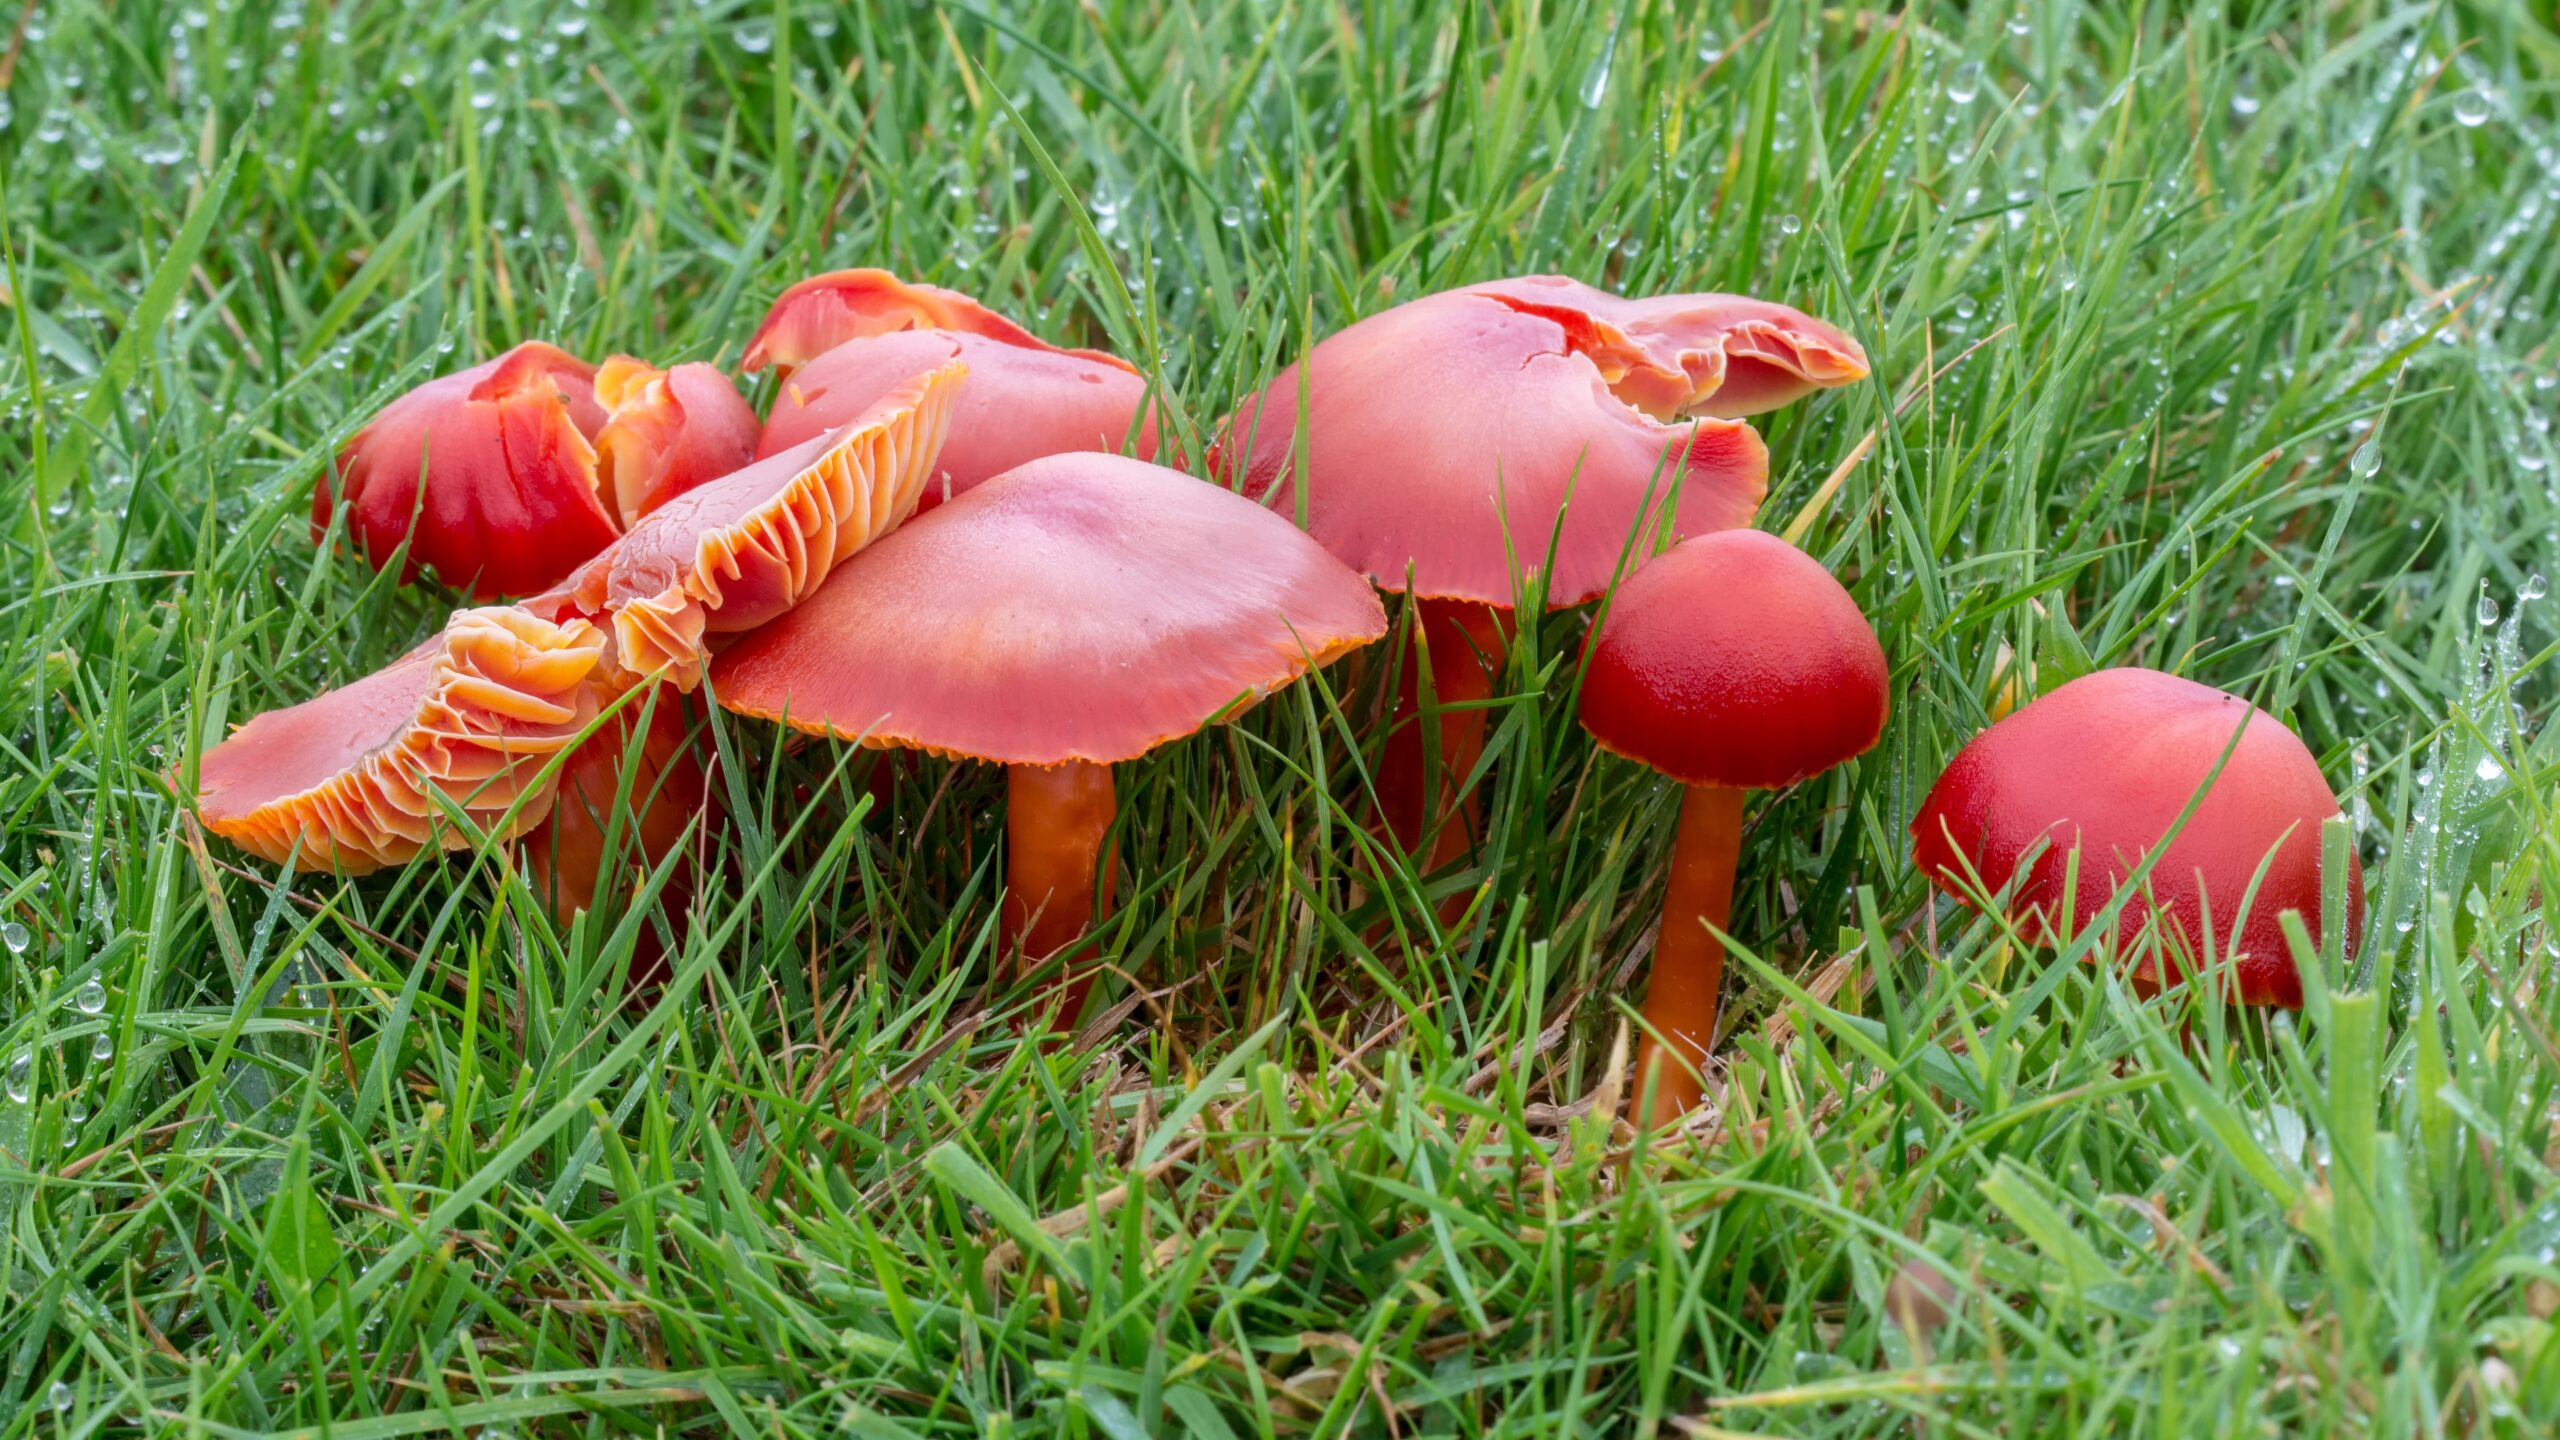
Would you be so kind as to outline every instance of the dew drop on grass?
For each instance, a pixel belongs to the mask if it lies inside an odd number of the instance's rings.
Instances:
[[[1240,227],[1242,220],[1242,212],[1240,207],[1231,205],[1223,208],[1220,214],[1220,222],[1223,227],[1231,230]]]
[[[773,45],[773,33],[769,26],[761,24],[753,24],[740,27],[735,39],[740,48],[750,54],[762,55],[769,52]]]
[[[73,1388],[66,1382],[56,1381],[51,1386],[48,1392],[48,1402],[51,1408],[57,1412],[70,1410],[76,1398]]]
[[[2506,772],[2502,762],[2493,754],[2484,754],[2475,767],[2475,774],[2482,782],[2493,782],[2502,778]]]
[[[2457,122],[2467,128],[2476,128],[2486,123],[2492,112],[2491,98],[2486,90],[2474,88],[2457,94],[2453,101],[2453,115]]]
[[[1950,100],[1958,104],[1969,104],[1977,97],[1981,88],[1983,70],[1980,62],[1968,61],[1957,66],[1949,73],[1945,86],[1945,93]]]
[[[105,1008],[106,992],[102,982],[93,975],[74,992],[73,1003],[80,1012],[90,1015],[98,1015]]]
[[[2535,601],[2544,597],[2549,591],[2549,585],[2546,577],[2537,571],[2528,575],[2518,592],[2518,599],[2523,602]]]
[[[2497,601],[2486,590],[2484,584],[2484,589],[2477,602],[2476,615],[2479,624],[2485,627],[2495,626],[2500,617],[2500,608]]]
[[[1719,40],[1714,35],[1710,34],[1701,37],[1696,57],[1700,63],[1711,65],[1722,57],[1723,51]]]
[[[1971,320],[1978,312],[1978,303],[1970,296],[1959,296],[1954,303],[1953,310],[1958,319]]]
[[[2260,109],[2261,101],[2252,93],[2243,89],[2234,91],[2230,100],[2230,107],[2235,115],[2244,118],[2254,115]]]
[[[6,1072],[5,1093],[11,1102],[24,1103],[32,1093],[33,1073],[33,1051],[21,1049],[12,1059]]]
[[[2381,466],[2381,457],[2376,442],[2368,441],[2358,447],[2351,455],[2350,468],[2353,474],[2359,478],[2370,478],[2378,473]]]
[[[2013,36],[2022,38],[2028,35],[2031,29],[2029,17],[2024,10],[2013,12],[2007,23],[2007,32]]]
[[[1790,213],[1779,216],[1776,226],[1782,235],[1793,236],[1801,232],[1802,222],[1798,216]]]
[[[0,923],[0,942],[11,955],[19,955],[25,952],[30,942],[29,932],[23,924],[15,921]]]
[[[110,1033],[102,1030],[94,1037],[90,1047],[90,1055],[93,1060],[104,1062],[113,1058],[115,1051],[114,1041]]]

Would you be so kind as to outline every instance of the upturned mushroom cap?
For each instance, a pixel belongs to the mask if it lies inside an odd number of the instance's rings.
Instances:
[[[1610,374],[1576,343],[1587,331],[1489,294],[1452,291],[1393,307],[1329,337],[1230,417],[1212,460],[1222,475],[1284,516],[1297,514],[1295,453],[1302,383],[1307,392],[1306,513],[1309,532],[1381,588],[1507,608],[1515,601],[1514,571],[1544,568],[1552,536],[1555,553],[1546,596],[1555,607],[1587,601],[1606,587],[1637,534],[1665,521],[1676,537],[1747,524],[1766,490],[1767,450],[1749,425],[1713,417],[1667,425],[1612,389]]]
[[[714,688],[726,708],[844,739],[1020,765],[1129,761],[1385,633],[1385,617],[1373,590],[1284,519],[1216,485],[1127,457],[1079,453],[1042,458],[996,477],[905,525],[839,571],[817,595],[724,653],[713,666]]]
[[[2158,904],[2189,965],[2205,956],[2203,917],[2209,907],[2217,960],[2235,955],[2235,999],[2298,1009],[2303,990],[2277,917],[2295,909],[2315,936],[2321,934],[2321,823],[2341,810],[2309,749],[2283,723],[2239,698],[2199,683],[2143,668],[2118,668],[2091,673],[2050,691],[1986,730],[1959,753],[1933,788],[1912,824],[1916,863],[1942,890],[1966,899],[1968,872],[1993,894],[2009,885],[2030,848],[2051,841],[2015,889],[2014,910],[2033,938],[2050,943],[2072,848],[2081,851],[2071,919],[2078,925],[2099,914],[2211,776],[2212,784],[2192,815],[2121,912],[2121,933],[2138,936]],[[2361,868],[2350,860],[2346,922],[2350,936],[2361,929],[2363,898]],[[2254,880],[2257,889],[2233,944],[2234,923]],[[2136,978],[2159,983],[2148,960]]]
[[[481,365],[429,381],[392,402],[350,440],[336,459],[334,489],[325,475],[312,498],[314,537],[325,532],[339,492],[349,501],[349,536],[376,569],[388,564],[404,539],[411,542],[402,580],[412,579],[422,565],[481,599],[540,590],[614,539],[620,528],[596,492],[591,440],[606,418],[592,396],[594,372],[581,361],[547,344],[531,341]]]
[[[1774,410],[1815,390],[1853,383],[1869,374],[1867,358],[1854,338],[1792,307],[1738,295],[1703,293],[1624,298],[1562,276],[1536,274],[1466,288],[1555,321],[1567,330],[1572,347],[1591,358],[1620,398],[1662,419],[1695,413],[1736,419]]]
[[[510,835],[530,828],[546,815],[553,780],[542,775],[548,757],[569,745],[597,713],[598,693],[591,681],[604,647],[603,635],[578,619],[555,624],[512,606],[458,611],[443,632],[379,672],[298,705],[258,716],[202,756],[196,810],[207,828],[267,861],[359,873],[408,860],[434,844],[454,849],[470,842],[446,815],[447,799],[483,828]]]
[[[927,509],[1003,471],[1040,456],[1078,450],[1118,452],[1135,427],[1139,459],[1153,458],[1156,436],[1152,419],[1140,424],[1148,387],[1132,366],[1111,357],[1022,346],[965,332],[920,329],[850,341],[826,352],[793,374],[776,401],[758,453],[771,455],[846,423],[896,386],[957,359],[969,367],[955,404],[951,429],[919,505]]]
[[[747,631],[780,615],[814,592],[835,566],[912,513],[947,428],[964,366],[954,362],[899,385],[848,424],[676,497],[640,519],[622,539],[536,608],[599,617],[611,625],[616,669],[631,678],[655,674],[689,691],[698,681],[709,635]]]
[[[755,458],[761,427],[752,408],[725,374],[706,364],[686,363],[662,371],[632,357],[616,355],[597,368],[593,392],[609,416],[595,437],[596,484],[624,529],[675,496],[744,467]]]
[[[1863,753],[1876,743],[1888,714],[1887,666],[1873,629],[1847,592],[1819,563],[1774,535],[1735,529],[1691,539],[1654,558],[1619,586],[1589,641],[1580,709],[1582,723],[1601,747],[1687,784],[1739,789],[1772,789],[1791,785]]]
[[[969,296],[935,286],[906,283],[884,269],[858,268],[818,275],[792,285],[775,301],[744,352],[741,369],[752,372],[772,364],[786,376],[828,351],[856,339],[914,329],[934,329],[979,335],[1006,345],[1037,350],[1058,350]],[[1122,363],[1098,352],[1061,351],[1112,364]]]

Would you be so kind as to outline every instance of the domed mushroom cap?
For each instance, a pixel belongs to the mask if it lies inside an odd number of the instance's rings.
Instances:
[[[1043,458],[996,477],[905,525],[839,571],[814,597],[720,656],[712,671],[724,707],[846,739],[1014,764],[1113,763],[1138,757],[1385,633],[1385,616],[1372,589],[1285,520],[1220,487],[1131,458],[1080,453]]]
[[[633,677],[654,673],[688,691],[698,681],[709,635],[743,632],[771,620],[816,591],[835,566],[911,514],[950,423],[953,399],[966,368],[955,361],[902,384],[880,397],[854,421],[665,502],[558,592],[531,603],[543,613],[572,613],[610,619],[618,670]]]
[[[751,372],[773,364],[786,376],[832,349],[856,339],[916,329],[934,329],[979,335],[1006,345],[1037,350],[1057,349],[969,296],[932,285],[906,283],[884,269],[858,268],[818,275],[792,285],[775,301],[744,352],[741,369]],[[1121,363],[1097,352],[1065,351],[1114,364]]]
[[[434,843],[456,849],[469,841],[449,820],[442,801],[449,800],[483,828],[518,834],[544,819],[555,778],[543,776],[548,758],[569,745],[596,714],[600,697],[592,682],[605,638],[583,621],[548,622],[513,606],[458,611],[443,632],[379,672],[298,705],[260,715],[202,756],[196,810],[207,828],[271,863],[293,858],[301,869],[361,872],[408,860]]]
[[[597,369],[593,391],[609,416],[593,441],[597,456],[596,488],[611,504],[624,529],[675,496],[744,467],[755,457],[761,426],[752,408],[725,374],[706,364],[688,362],[663,371],[631,357],[616,355]]]
[[[777,398],[758,453],[769,456],[848,422],[892,388],[957,359],[969,367],[954,406],[951,432],[925,485],[920,508],[927,508],[1033,458],[1071,451],[1118,451],[1136,426],[1138,458],[1152,458],[1156,446],[1153,420],[1139,424],[1148,388],[1134,368],[1108,356],[1021,346],[962,332],[922,329],[850,341],[828,351],[794,373]]]
[[[1489,296],[1450,291],[1383,311],[1329,337],[1230,417],[1213,460],[1225,476],[1284,517],[1297,514],[1295,463],[1301,383],[1307,388],[1306,513],[1310,534],[1382,588],[1508,608],[1515,601],[1514,572],[1542,569],[1556,540],[1547,598],[1556,607],[1580,603],[1603,591],[1637,533],[1663,521],[1682,536],[1747,524],[1766,490],[1767,455],[1760,438],[1746,423],[1709,418],[1666,425],[1613,392],[1607,376],[1561,323]]]
[[[2209,776],[2213,784],[2184,826],[2121,913],[2123,934],[2139,935],[2157,899],[2190,964],[2206,955],[2202,919],[2209,906],[2218,958],[2231,956],[2234,922],[2254,880],[2258,888],[2237,934],[2236,999],[2298,1009],[2302,989],[2277,917],[2295,909],[2315,936],[2321,932],[2321,823],[2341,810],[2307,746],[2281,722],[2237,697],[2189,680],[2137,667],[2088,674],[2047,693],[1980,734],[1948,765],[1912,823],[1916,864],[1943,890],[1965,899],[1968,870],[1994,895],[2009,884],[2030,848],[2051,841],[2015,890],[2014,910],[2038,940],[2058,909],[2070,850],[2080,849],[2080,875],[2071,908],[2075,925],[2103,911],[2126,876],[2156,847]],[[2360,931],[2363,902],[2361,867],[2351,863],[2347,888],[2348,934]]]
[[[1591,357],[1620,398],[1663,419],[1690,413],[1739,419],[1773,410],[1818,389],[1853,383],[1870,373],[1864,350],[1845,333],[1792,307],[1738,295],[1705,293],[1624,298],[1561,276],[1539,274],[1466,287],[1559,323],[1576,350]]]
[[[393,401],[349,441],[335,461],[335,492],[327,476],[314,490],[314,538],[326,531],[339,492],[349,503],[349,536],[376,569],[388,564],[404,539],[411,541],[403,581],[425,566],[480,598],[537,591],[613,540],[620,528],[597,494],[591,440],[606,418],[592,396],[593,369],[546,343],[527,342],[484,364],[431,380]]]
[[[1580,720],[1601,747],[1687,784],[1754,790],[1784,787],[1845,762],[1875,745],[1888,714],[1887,665],[1872,628],[1851,597],[1817,561],[1771,534],[1735,529],[1692,539],[1654,558],[1618,587],[1588,645]]]

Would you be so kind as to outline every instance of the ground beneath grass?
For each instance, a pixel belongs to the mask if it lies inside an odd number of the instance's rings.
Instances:
[[[396,7],[30,0],[0,35],[0,1074],[0,1434],[954,1435],[2543,1434],[2560,1421],[2554,774],[2560,275],[2560,47],[2547,16],[2504,4],[1794,6],[1418,2],[1346,13],[1253,0],[824,8],[785,1]],[[1028,993],[990,975],[1002,781],[982,767],[879,762],[722,718],[717,880],[665,934],[666,985],[630,982],[654,924],[617,908],[557,927],[502,848],[359,881],[279,874],[199,835],[166,784],[232,724],[378,666],[441,623],[450,595],[395,588],[308,538],[309,492],[333,451],[388,396],[521,340],[725,364],[784,283],[852,263],[975,292],[1054,339],[1115,349],[1158,378],[1184,444],[1326,332],[1401,297],[1500,274],[1553,270],[1629,290],[1747,290],[1842,323],[1876,359],[1875,380],[1772,415],[1768,529],[1790,534],[1849,583],[1891,657],[1896,715],[1867,758],[1752,807],[1716,1104],[1639,1156],[1608,1125],[1609,1062],[1643,975],[1676,795],[1572,724],[1582,613],[1525,625],[1491,719],[1479,842],[1447,872],[1420,876],[1361,827],[1385,666],[1350,667],[1122,774],[1121,913],[1100,938],[1113,1003],[1077,1047],[1042,1050],[1004,1020]],[[2365,933],[2322,957],[2307,1011],[2271,1020],[2129,991],[2096,934],[2057,956],[1929,895],[1904,833],[1925,788],[2000,696],[2120,662],[2166,667],[2249,695],[2299,730],[2344,798],[2372,897]],[[1945,1293],[1944,1328],[1907,1332],[1889,1299],[1924,1273]]]

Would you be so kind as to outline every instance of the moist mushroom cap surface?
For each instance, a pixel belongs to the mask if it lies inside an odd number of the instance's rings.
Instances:
[[[1144,407],[1147,385],[1133,369],[1107,356],[1020,346],[961,331],[919,329],[845,342],[796,371],[779,393],[757,454],[769,456],[848,422],[893,387],[956,359],[969,366],[954,406],[950,434],[924,487],[920,508],[927,508],[1033,458],[1068,451],[1119,451]],[[1152,458],[1156,438],[1150,421],[1138,433],[1138,458]]]
[[[349,536],[376,568],[388,563],[404,539],[411,541],[403,580],[429,565],[450,585],[469,585],[477,598],[533,592],[551,584],[614,539],[620,528],[596,490],[591,440],[606,420],[592,393],[594,370],[547,343],[527,342],[481,365],[433,379],[391,402],[348,442],[313,496],[314,532],[324,531],[339,493],[349,501]]]
[[[718,658],[711,673],[723,706],[846,739],[1014,764],[1113,763],[1137,757],[1384,633],[1386,617],[1370,587],[1285,520],[1218,486],[1134,459],[1079,452],[1036,460],[990,480],[898,529],[838,571],[813,597]]]
[[[1582,723],[1602,747],[1687,784],[1742,789],[1783,788],[1872,748],[1888,714],[1887,667],[1872,627],[1844,589],[1819,563],[1779,538],[1758,531],[1732,530],[1692,539],[1654,558],[1619,586],[1590,642],[1581,702]]]
[[[1766,490],[1766,446],[1746,423],[1709,418],[1665,424],[1615,394],[1598,363],[1573,348],[1566,326],[1490,296],[1451,291],[1391,308],[1329,337],[1230,417],[1215,460],[1224,475],[1284,517],[1297,514],[1296,449],[1302,382],[1308,393],[1305,507],[1309,533],[1382,588],[1509,608],[1515,601],[1514,573],[1545,570],[1551,538],[1556,542],[1546,599],[1555,607],[1579,603],[1601,593],[1628,554],[1639,553],[1666,515],[1672,535],[1685,536],[1747,524]]]
[[[2157,898],[2191,959],[2205,956],[2203,914],[2209,903],[2216,958],[2229,955],[2233,923],[2254,879],[2258,887],[2238,936],[2235,996],[2244,1003],[2299,1007],[2302,989],[2277,917],[2297,909],[2315,937],[2321,931],[2321,823],[2341,810],[2308,747],[2281,722],[2236,696],[2162,672],[2130,667],[2094,672],[2052,690],[1983,732],[1961,751],[1936,783],[1912,824],[1917,864],[1941,888],[1963,897],[1968,869],[1994,894],[2008,884],[2029,849],[2051,840],[2017,889],[2013,906],[2041,940],[2057,913],[2070,850],[2080,848],[2080,875],[2071,910],[2074,926],[2103,911],[2124,879],[2159,842],[2209,776],[2213,785],[2146,879],[2150,894],[2135,893],[2122,910],[2122,934],[2139,934]],[[2347,933],[2361,930],[2363,895],[2360,866],[2348,876]]]
[[[598,492],[612,504],[624,529],[675,496],[740,469],[756,456],[761,424],[728,376],[704,363],[684,363],[662,371],[629,357],[616,355],[598,368],[594,391],[609,417],[595,438]]]

